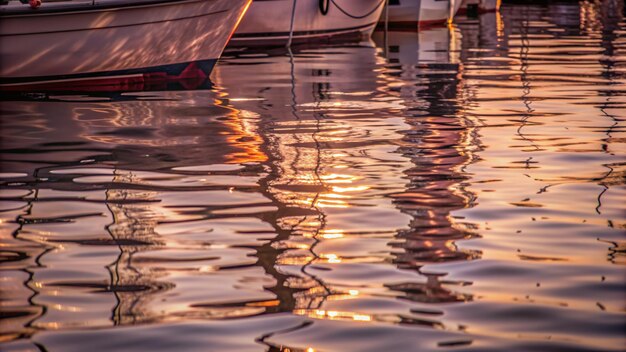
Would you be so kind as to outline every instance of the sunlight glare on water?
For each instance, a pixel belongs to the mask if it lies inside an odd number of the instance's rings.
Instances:
[[[476,19],[461,17],[454,26],[413,32],[374,32],[373,42],[294,49],[293,57],[281,50],[267,55],[229,50],[212,73],[213,90],[129,93],[113,98],[65,96],[2,101],[0,169],[1,349],[5,351],[83,351],[86,344],[99,350],[272,351],[621,351],[626,345],[625,203],[626,195],[626,26],[622,3],[582,1],[544,5],[504,5],[500,13],[487,13]]]

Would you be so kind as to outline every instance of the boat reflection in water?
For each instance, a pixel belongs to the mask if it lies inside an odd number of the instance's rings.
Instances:
[[[31,134],[3,140],[3,165],[14,172],[19,181],[1,193],[8,207],[3,214],[3,231],[13,232],[12,239],[4,242],[4,253],[13,259],[15,269],[3,281],[13,294],[4,309],[13,318],[3,324],[3,333],[26,337],[36,332],[134,325],[139,323],[176,321],[183,317],[200,317],[205,312],[192,309],[189,304],[200,291],[204,300],[207,296],[203,287],[218,287],[234,279],[226,267],[252,264],[248,257],[253,251],[243,248],[230,248],[229,242],[251,245],[260,240],[252,237],[253,231],[267,231],[261,222],[247,221],[250,234],[237,234],[233,228],[242,229],[228,212],[228,208],[266,206],[262,197],[241,196],[256,189],[260,163],[267,159],[259,149],[260,139],[246,119],[254,115],[223,104],[221,94],[206,90],[154,95],[125,95],[125,101],[102,101],[101,97],[52,97],[46,101],[3,101],[3,112],[18,118],[3,123],[4,134],[28,128]],[[72,349],[64,342],[47,341],[45,335],[37,334],[33,341],[53,348]],[[121,333],[118,339],[96,339],[100,345],[123,343],[125,334]],[[25,148],[25,157],[18,159],[9,157],[15,148]],[[54,114],[55,119],[39,119],[43,112]],[[201,200],[197,205],[187,202],[189,195]],[[251,276],[257,275],[254,268],[244,269]],[[237,295],[238,290],[226,294],[223,290],[214,294]],[[212,214],[215,208],[223,210],[225,214]],[[31,143],[42,138],[46,143]],[[83,336],[70,341],[82,341]]]
[[[100,101],[103,97],[50,96],[44,101],[4,101],[3,111],[14,116],[31,116],[3,125],[7,134],[29,126],[34,133],[2,143],[7,156],[20,147],[28,152],[24,159],[4,158],[8,167],[19,175],[4,197],[19,206],[3,215],[14,236],[4,249],[15,255],[17,268],[4,284],[33,292],[16,295],[10,306],[11,321],[5,331],[33,338],[8,344],[16,348],[33,342],[51,349],[73,350],[67,341],[88,340],[110,349],[133,340],[132,325],[151,323],[171,324],[190,319],[250,319],[259,315],[271,317],[239,324],[249,325],[253,339],[231,341],[230,347],[240,350],[255,340],[270,347],[309,344],[297,334],[326,334],[336,321],[426,326],[432,334],[425,341],[435,341],[443,336],[434,329],[444,326],[438,320],[420,316],[431,309],[414,305],[468,299],[434,275],[414,273],[424,263],[463,257],[454,249],[453,240],[471,237],[442,220],[449,211],[468,204],[463,194],[449,189],[456,183],[454,174],[425,192],[414,189],[416,160],[408,157],[415,143],[411,130],[412,121],[403,117],[415,100],[425,104],[432,98],[399,96],[385,88],[396,78],[379,73],[386,63],[377,47],[353,45],[300,51],[295,56],[231,57],[215,71],[216,91],[124,94],[124,101]],[[468,159],[435,154],[426,157],[431,164],[442,163],[437,172],[449,174],[454,165],[463,165]],[[438,195],[456,202],[439,210],[437,205],[419,205],[407,195],[419,193],[426,198]],[[204,330],[202,339],[188,331],[185,342],[192,346],[214,336]],[[438,233],[422,233],[423,221],[435,222],[428,228],[442,228]],[[453,132],[440,143],[466,138]],[[417,214],[432,208],[435,215],[429,219]],[[59,118],[37,119],[44,110]],[[45,144],[29,142],[32,134],[44,139]],[[409,304],[395,299],[400,295],[416,302]],[[417,252],[432,251],[416,262]],[[32,258],[25,267],[18,258]],[[267,86],[268,80],[285,84]],[[98,328],[86,334],[81,328]],[[379,304],[395,308],[379,310]]]
[[[404,172],[409,181],[406,191],[392,195],[398,208],[413,217],[408,230],[401,231],[397,237],[403,242],[392,244],[403,252],[396,252],[394,262],[402,269],[420,269],[424,264],[479,258],[480,252],[459,250],[454,241],[477,237],[470,224],[463,224],[450,213],[471,206],[474,196],[466,190],[462,182],[466,179],[463,170],[474,158],[473,153],[479,145],[473,122],[461,116],[458,102],[461,98],[459,48],[461,34],[447,28],[434,28],[418,32],[378,32],[374,38],[386,51],[390,72],[401,72],[396,95],[402,98],[406,107],[406,123],[410,126],[402,140],[400,151],[415,164]],[[439,282],[444,273],[422,273],[427,279],[427,283],[417,284],[411,282],[392,285],[392,289],[405,292],[408,299],[420,302],[446,302],[471,299],[468,295],[456,293],[445,287],[469,284],[464,282]],[[394,86],[394,75],[390,74],[390,85]]]
[[[501,6],[501,0],[462,0],[460,8],[458,13],[466,13],[471,15],[475,15],[485,13],[498,11]]]
[[[396,228],[408,221],[395,210],[389,199],[375,199],[366,195],[384,193],[397,182],[375,185],[376,175],[393,169],[399,176],[398,157],[392,152],[398,147],[392,143],[400,137],[392,130],[404,124],[400,118],[390,118],[403,108],[398,102],[384,97],[379,88],[382,79],[376,71],[383,62],[374,47],[354,45],[301,50],[294,56],[282,55],[247,58],[227,58],[227,63],[216,70],[215,82],[240,99],[232,102],[236,107],[260,112],[260,133],[264,140],[263,149],[268,157],[269,174],[261,183],[264,193],[277,207],[277,211],[268,221],[276,228],[277,237],[259,250],[259,262],[276,281],[276,285],[268,289],[277,295],[276,307],[267,307],[267,312],[292,312],[299,315],[323,319],[373,320],[390,318],[347,310],[339,311],[332,306],[334,302],[358,298],[362,291],[381,289],[382,282],[375,283],[374,279],[351,281],[349,273],[362,273],[384,262],[389,254],[371,252],[375,248],[384,249],[389,239],[393,237]],[[376,166],[367,163],[369,153],[376,153],[381,158]],[[369,214],[387,218],[389,224],[380,224],[377,218],[367,219]],[[371,127],[379,118],[386,127],[378,130]],[[326,277],[332,268],[332,275],[343,275],[347,278],[338,282],[334,277]],[[267,82],[284,81],[282,86],[267,86]]]
[[[290,312],[317,320],[314,324],[266,335],[262,341],[274,347],[287,346],[301,347],[304,336],[323,336],[332,330],[333,321],[352,321],[420,326],[430,328],[423,344],[431,343],[443,337],[431,328],[441,328],[445,325],[432,316],[443,313],[430,304],[468,300],[472,297],[456,290],[470,283],[445,280],[445,273],[423,273],[420,269],[424,264],[478,258],[480,252],[457,250],[454,241],[475,238],[470,225],[456,222],[451,212],[471,205],[472,195],[463,189],[461,171],[470,162],[477,142],[470,123],[457,117],[453,102],[460,95],[458,53],[453,53],[458,41],[447,27],[418,33],[394,32],[388,34],[387,59],[378,50],[365,46],[344,46],[302,50],[293,57],[287,55],[267,56],[244,55],[229,59],[216,70],[215,82],[240,99],[231,103],[238,108],[260,112],[261,133],[270,171],[261,184],[278,209],[270,220],[279,235],[258,251],[259,262],[277,283],[269,289],[277,298],[258,304],[266,307],[266,313]],[[284,86],[266,86],[269,81],[284,81]],[[408,303],[384,297],[405,298],[413,303]],[[325,349],[323,337],[316,348]],[[384,65],[390,74],[379,74]],[[379,39],[385,35],[376,31],[374,38]],[[247,307],[248,302],[239,302],[239,308]],[[358,349],[359,344],[352,341],[350,347]],[[388,267],[393,262],[401,271]]]
[[[619,163],[621,90],[618,19],[602,17],[612,13],[596,2],[564,8],[527,6],[484,15],[499,23],[494,32],[477,21],[427,31],[374,33],[375,42],[283,50],[270,52],[230,51],[213,73],[213,90],[127,93],[116,96],[36,96],[30,101],[3,101],[0,157],[3,161],[0,222],[3,266],[2,350],[82,351],[87,344],[105,350],[172,350],[309,351],[416,351],[446,349],[469,351],[619,350],[623,341],[623,222],[622,217],[623,165]],[[569,77],[553,71],[564,53],[554,50],[562,40],[581,46],[582,65],[569,61]],[[586,25],[582,29],[561,18],[565,31],[551,31],[550,13],[574,13],[577,8]],[[561,87],[565,77],[581,93],[575,101]],[[580,36],[584,30],[594,34],[594,42]],[[603,47],[589,55],[590,44]],[[581,144],[567,139],[579,133]],[[582,159],[590,165],[575,169]]]
[[[389,1],[388,17],[389,25],[395,28],[401,28],[415,31],[422,27],[437,25],[442,25],[447,22],[451,22],[461,6],[462,0],[405,0],[401,1]]]

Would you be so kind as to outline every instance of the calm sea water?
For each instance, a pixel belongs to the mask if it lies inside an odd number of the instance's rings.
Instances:
[[[460,18],[453,28],[434,28],[419,32],[376,32],[372,43],[296,49],[292,56],[280,51],[271,55],[231,50],[214,70],[212,90],[135,93],[114,97],[56,96],[2,102],[0,195],[1,331],[2,351],[168,351],[623,351],[626,347],[626,25],[620,0],[542,5],[505,5],[501,12],[482,15],[479,19]]]

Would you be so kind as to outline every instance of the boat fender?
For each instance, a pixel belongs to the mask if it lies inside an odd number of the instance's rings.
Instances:
[[[320,11],[323,15],[327,15],[329,10],[330,4],[330,0],[319,0],[319,5]]]

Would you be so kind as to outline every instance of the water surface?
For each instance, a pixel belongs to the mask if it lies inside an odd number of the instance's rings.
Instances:
[[[505,5],[501,12],[461,19],[451,28],[433,28],[419,32],[375,32],[374,42],[294,49],[293,55],[281,50],[268,54],[230,49],[214,71],[212,90],[130,93],[114,96],[34,96],[2,101],[0,170],[1,350],[8,351],[157,350],[216,351],[622,351],[626,345],[626,212],[626,129],[626,23],[620,1],[588,2],[542,5]]]

